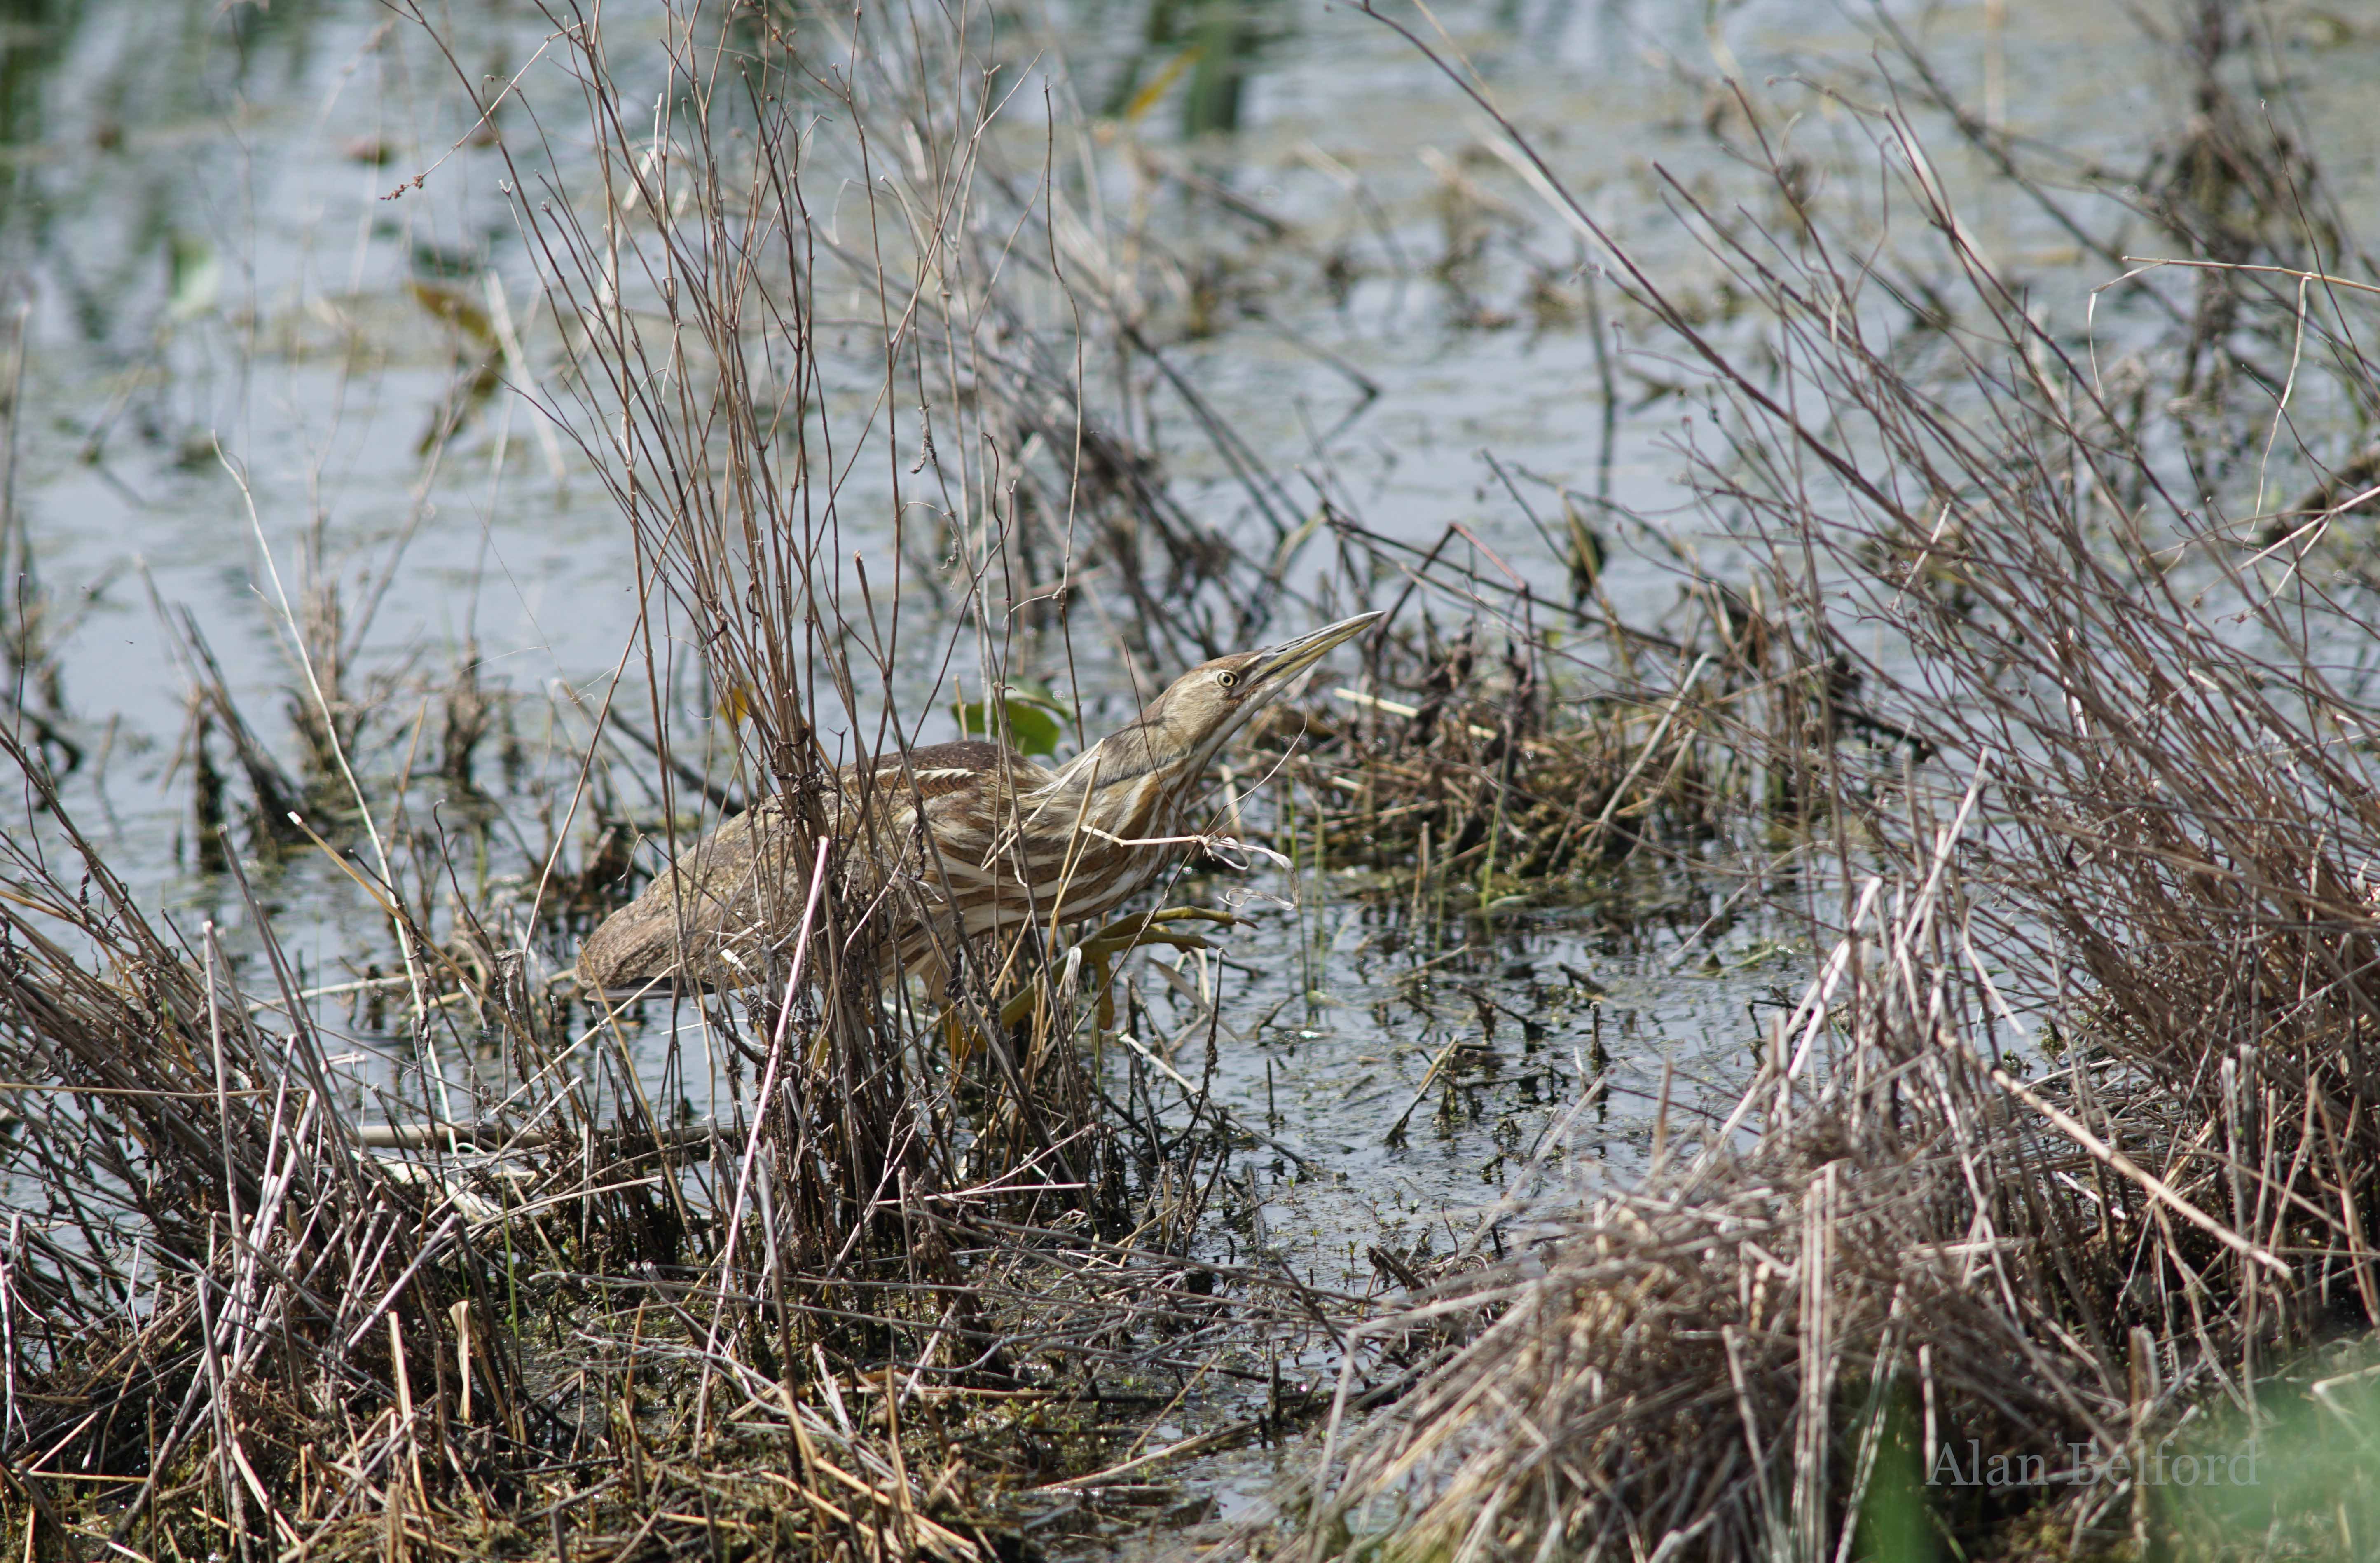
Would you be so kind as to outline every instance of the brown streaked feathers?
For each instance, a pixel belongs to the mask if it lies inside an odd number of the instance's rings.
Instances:
[[[1381,617],[1367,613],[1272,648],[1219,658],[1186,673],[1148,705],[1139,719],[1052,771],[998,743],[972,740],[923,747],[841,771],[820,811],[840,844],[841,871],[830,885],[851,939],[870,942],[886,974],[919,970],[936,983],[962,941],[1086,921],[1114,910],[1180,857],[1187,813],[1209,762],[1236,729],[1322,655]],[[810,854],[783,800],[770,799],[723,824],[587,938],[577,965],[582,987],[614,995],[664,984],[737,989],[756,983],[790,953],[809,877]]]

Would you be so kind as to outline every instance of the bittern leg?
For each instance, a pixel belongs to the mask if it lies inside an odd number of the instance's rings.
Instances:
[[[1079,971],[1087,980],[1096,1002],[1097,1023],[1101,1032],[1114,1029],[1115,1014],[1111,972],[1118,959],[1133,950],[1160,944],[1182,949],[1206,949],[1212,946],[1196,934],[1172,931],[1168,925],[1189,919],[1228,925],[1243,921],[1230,913],[1200,908],[1172,908],[1117,920],[1077,944],[1070,954],[1080,958]],[[1031,1014],[1046,985],[1038,979],[1006,1002],[1002,1010],[1002,1024],[1014,1024]]]

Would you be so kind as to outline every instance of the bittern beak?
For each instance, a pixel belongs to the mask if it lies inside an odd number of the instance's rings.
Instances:
[[[1387,617],[1384,611],[1372,611],[1341,620],[1265,652],[1246,674],[1249,694],[1273,694],[1330,651],[1359,635]]]

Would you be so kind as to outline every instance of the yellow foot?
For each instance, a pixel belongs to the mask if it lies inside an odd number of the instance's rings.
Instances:
[[[955,1067],[963,1067],[977,1052],[984,1050],[984,1040],[978,1029],[966,1020],[960,1006],[953,1005],[943,1010],[937,1022],[937,1028]]]

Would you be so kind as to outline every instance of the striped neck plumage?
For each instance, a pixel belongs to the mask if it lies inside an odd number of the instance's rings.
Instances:
[[[1087,792],[1099,791],[1155,774],[1169,791],[1202,769],[1210,753],[1175,754],[1169,763],[1145,720],[1136,722],[1101,740],[1059,768],[1038,795],[1045,800],[1079,799]]]

